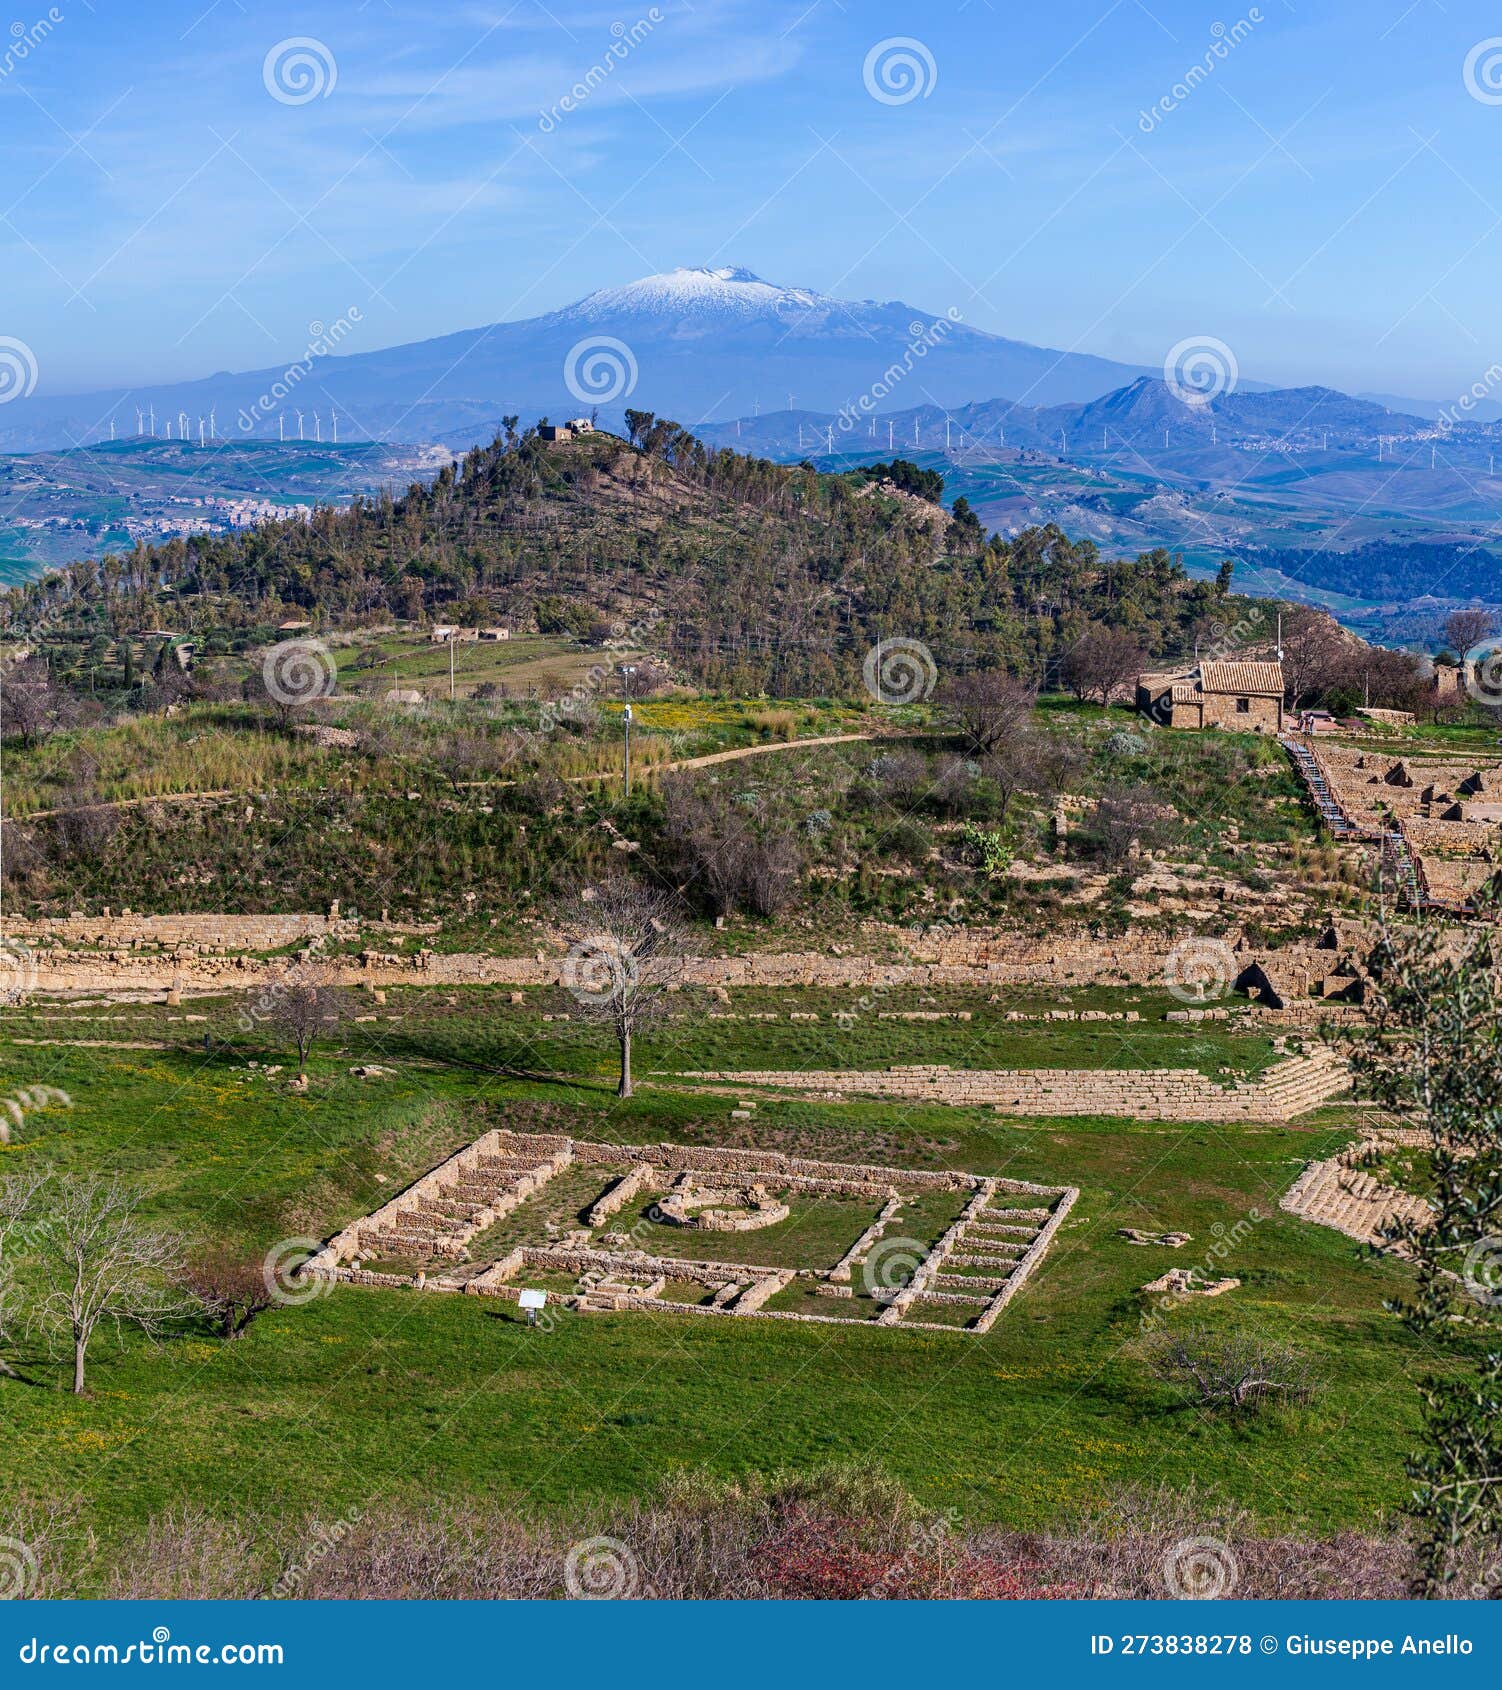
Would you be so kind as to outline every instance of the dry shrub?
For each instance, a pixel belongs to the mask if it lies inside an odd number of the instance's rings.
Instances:
[[[216,1517],[197,1507],[187,1507],[156,1516],[123,1555],[113,1558],[104,1579],[103,1594],[110,1599],[243,1600],[263,1595],[277,1570],[275,1547],[258,1542],[248,1526]]]

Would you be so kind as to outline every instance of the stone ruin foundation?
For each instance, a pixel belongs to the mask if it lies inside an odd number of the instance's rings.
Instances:
[[[305,1275],[346,1282],[518,1300],[529,1275],[573,1277],[578,1285],[558,1301],[580,1311],[665,1311],[713,1317],[746,1317],[948,1332],[985,1333],[1037,1268],[1079,1195],[1077,1189],[973,1174],[820,1161],[768,1150],[598,1143],[553,1135],[494,1130],[458,1152],[386,1204],[336,1235],[299,1270]],[[763,1265],[713,1259],[714,1235],[770,1227],[789,1217],[788,1197],[866,1200],[880,1209],[832,1267]],[[486,1266],[467,1262],[468,1245],[486,1230],[541,1194],[565,1169],[599,1170],[601,1192],[583,1213],[588,1225],[542,1244],[517,1244]],[[886,1249],[902,1252],[918,1241],[899,1237],[906,1205],[935,1193],[953,1193],[956,1215],[933,1244],[913,1249],[911,1276],[889,1288],[867,1285],[874,1316],[847,1313]],[[614,1229],[628,1204],[667,1187],[650,1209],[651,1223],[704,1234],[703,1254],[690,1259],[655,1254]],[[828,1302],[829,1314],[767,1306],[791,1288]],[[375,1271],[367,1264],[387,1257],[418,1263],[411,1271]],[[685,1302],[664,1295],[671,1284],[699,1289],[700,1301]]]

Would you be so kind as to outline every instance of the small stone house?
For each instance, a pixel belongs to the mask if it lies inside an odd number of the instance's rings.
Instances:
[[[1199,729],[1214,728],[1246,732],[1280,733],[1284,724],[1284,681],[1281,663],[1261,661],[1218,661],[1202,663],[1186,674],[1143,675],[1137,684],[1137,708],[1163,725],[1175,728]]]

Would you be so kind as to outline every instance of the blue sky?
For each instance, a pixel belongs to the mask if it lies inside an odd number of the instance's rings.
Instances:
[[[1502,42],[1463,75],[1471,49],[1502,31],[1502,11],[1461,0],[1059,1],[1040,7],[999,0],[656,0],[519,0],[514,4],[264,4],[257,0],[25,3],[0,52],[0,332],[34,349],[44,393],[274,364],[302,349],[310,324],[360,308],[357,351],[548,310],[599,286],[680,264],[740,263],[769,278],[849,296],[901,299],[1016,338],[1154,365],[1184,335],[1213,334],[1233,346],[1244,377],[1449,398],[1502,357],[1497,327],[1502,214]],[[868,54],[890,38],[907,38],[923,93],[902,101],[879,78],[890,47],[865,76]],[[307,83],[281,58],[266,56],[289,38],[310,40]],[[569,111],[562,98],[612,58],[612,69]],[[1162,96],[1189,79],[1188,97],[1165,111]]]

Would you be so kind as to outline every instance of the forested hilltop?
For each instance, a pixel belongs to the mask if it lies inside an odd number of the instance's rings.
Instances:
[[[1165,551],[1112,562],[1051,526],[989,539],[963,499],[945,512],[940,478],[901,461],[839,476],[709,448],[676,423],[633,411],[629,439],[602,433],[551,443],[507,418],[505,432],[425,484],[229,535],[201,535],[65,568],[5,594],[9,630],[83,645],[163,622],[181,631],[251,637],[294,615],[328,628],[395,619],[501,623],[592,638],[629,631],[701,687],[811,697],[848,687],[876,639],[909,638],[941,646],[961,665],[995,663],[1038,676],[1093,623],[1124,631],[1150,658],[1174,658],[1224,638],[1231,619],[1239,642],[1263,631],[1262,606],[1242,599],[1228,618],[1229,564],[1218,581],[1192,580]]]

